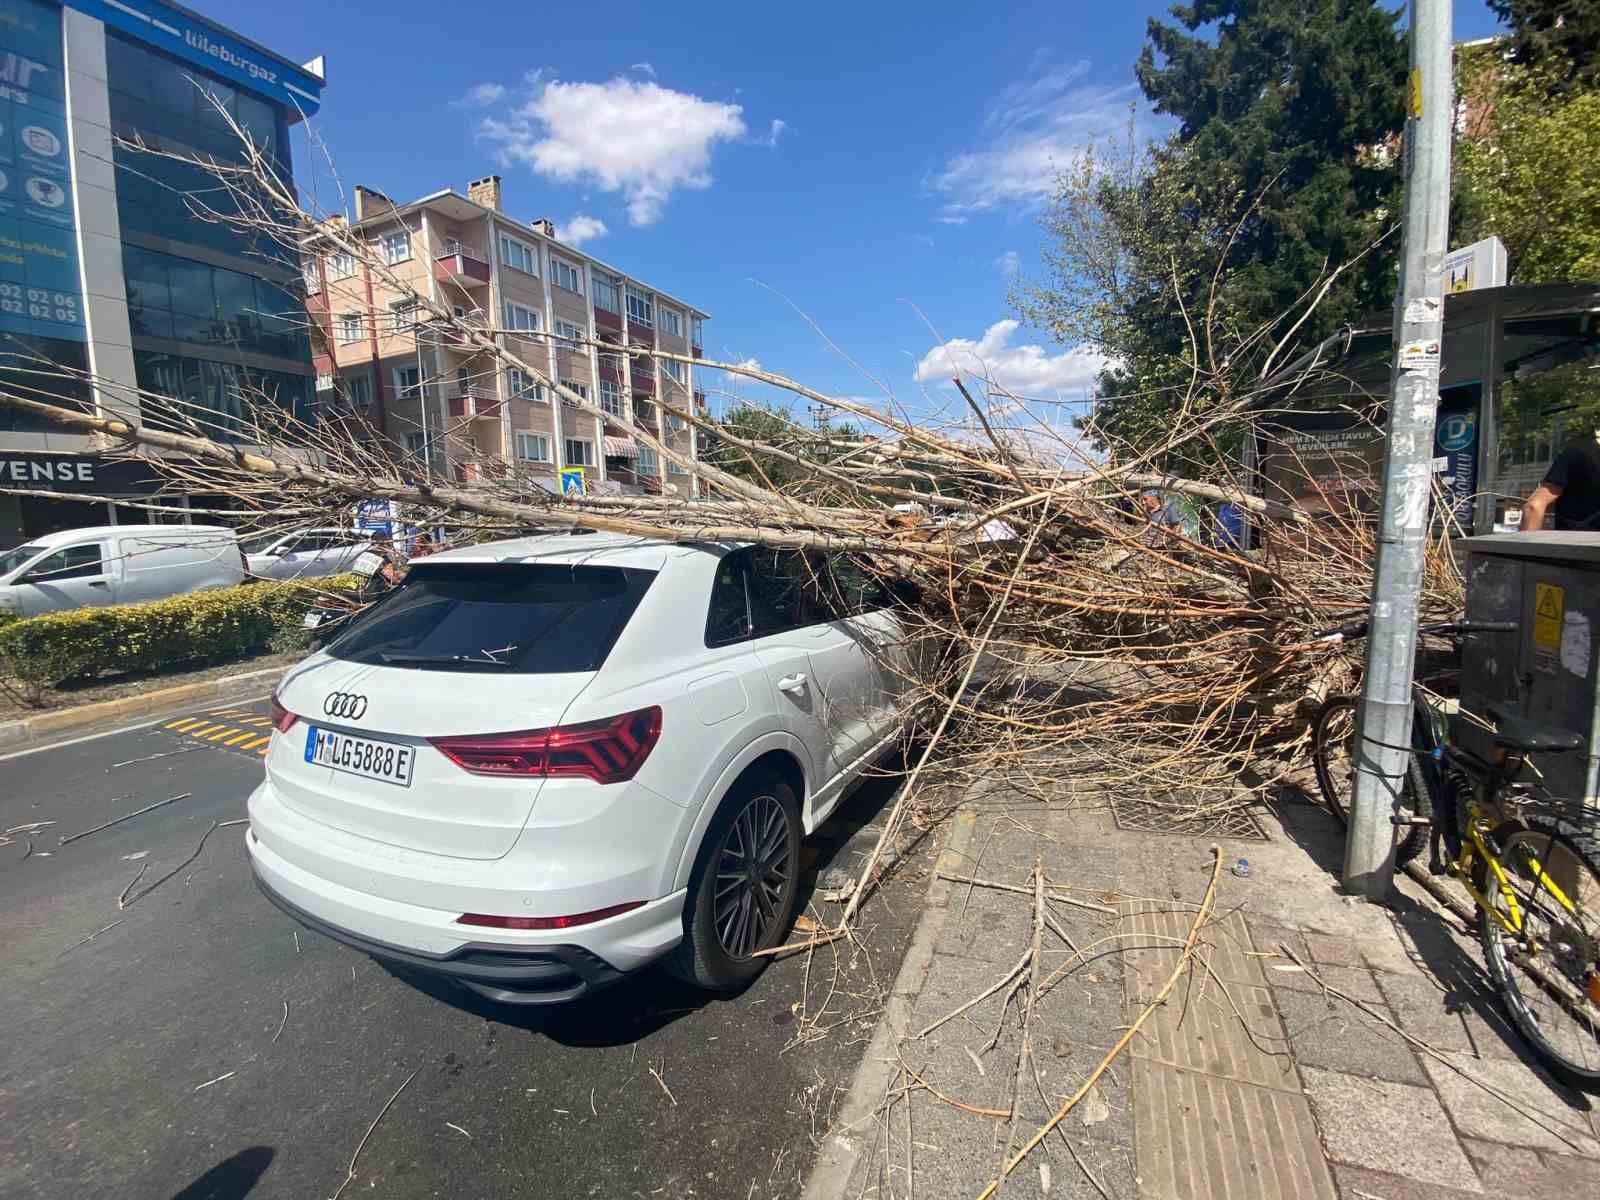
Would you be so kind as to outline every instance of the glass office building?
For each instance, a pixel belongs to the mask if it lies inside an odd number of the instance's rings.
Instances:
[[[154,0],[0,0],[0,385],[152,421],[171,418],[139,400],[138,390],[173,398],[173,407],[222,440],[241,437],[253,405],[265,404],[308,419],[315,390],[299,265],[290,249],[228,222],[236,200],[216,176],[194,161],[241,162],[243,150],[230,122],[244,130],[287,183],[294,177],[288,129],[318,108],[323,83],[321,61],[298,65],[186,9]],[[69,496],[126,498],[156,486],[155,476],[101,460],[92,439],[0,405],[0,549],[56,528],[150,518],[150,513]]]

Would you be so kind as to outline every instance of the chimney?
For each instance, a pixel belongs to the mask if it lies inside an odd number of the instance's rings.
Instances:
[[[555,225],[549,218],[541,218],[531,222],[531,228],[549,238],[554,240],[556,236]]]
[[[354,189],[355,197],[355,218],[358,222],[393,210],[393,203],[385,194],[361,185],[356,185]]]
[[[468,198],[476,204],[497,212],[501,211],[501,176],[491,175],[470,182],[468,188]]]

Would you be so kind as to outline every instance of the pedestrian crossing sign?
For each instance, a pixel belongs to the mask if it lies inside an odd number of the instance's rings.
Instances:
[[[561,492],[562,496],[582,496],[586,494],[585,470],[581,467],[564,467],[560,472]]]

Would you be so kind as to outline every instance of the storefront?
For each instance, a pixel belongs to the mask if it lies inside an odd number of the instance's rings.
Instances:
[[[187,498],[161,496],[164,481],[150,465],[141,461],[114,460],[92,455],[0,450],[0,551],[40,536],[65,529],[114,524],[185,523],[189,522]]]

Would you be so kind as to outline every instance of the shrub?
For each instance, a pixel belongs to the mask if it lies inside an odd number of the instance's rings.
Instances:
[[[141,604],[82,608],[0,624],[0,670],[31,690],[68,680],[111,672],[155,672],[194,661],[227,662],[266,649],[283,632],[298,629],[303,614],[319,594],[329,591],[352,592],[359,584],[357,577],[348,575],[307,582],[259,583],[194,593]]]

